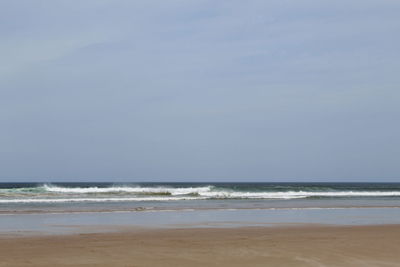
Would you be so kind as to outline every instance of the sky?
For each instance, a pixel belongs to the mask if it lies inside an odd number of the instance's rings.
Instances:
[[[0,0],[0,182],[31,181],[254,181],[271,182],[294,181],[353,181],[400,182],[400,1],[394,0],[268,0],[231,1],[175,0],[85,0],[81,1],[59,0]]]

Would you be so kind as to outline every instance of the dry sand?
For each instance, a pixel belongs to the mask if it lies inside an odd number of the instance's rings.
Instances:
[[[344,227],[330,226],[317,226],[273,227],[209,229],[170,229],[146,230],[118,233],[80,234],[66,236],[0,237],[0,266],[136,266],[364,266],[400,266],[400,225],[388,225],[386,226],[348,226]]]

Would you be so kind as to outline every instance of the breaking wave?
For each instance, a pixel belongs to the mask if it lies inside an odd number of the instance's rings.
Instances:
[[[61,187],[49,185],[44,185],[43,187],[47,192],[66,193],[82,194],[99,193],[131,193],[142,194],[140,193],[149,194],[153,193],[155,194],[159,194],[161,193],[174,195],[195,194],[199,194],[209,192],[213,188],[212,186],[198,187],[175,188],[163,187],[143,187],[137,186],[133,187],[123,186],[99,187],[88,187],[84,188],[80,187]]]
[[[288,199],[311,198],[340,198],[363,197],[400,197],[400,190],[377,189],[371,190],[363,188],[343,189],[339,190],[330,188],[296,186],[288,187],[277,186],[261,187],[254,186],[250,187],[224,186],[211,185],[191,186],[165,186],[161,185],[145,186],[134,185],[96,186],[76,187],[70,186],[61,186],[49,184],[39,186],[12,188],[0,188],[0,203],[57,203],[80,202],[121,202],[144,201],[169,201],[227,199]]]

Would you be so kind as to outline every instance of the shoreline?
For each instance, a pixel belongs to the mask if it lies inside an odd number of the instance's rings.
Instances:
[[[93,213],[113,213],[148,212],[173,212],[196,211],[230,211],[253,210],[264,210],[268,211],[281,210],[329,210],[352,209],[400,209],[400,206],[395,205],[391,206],[381,206],[377,205],[365,206],[344,206],[322,206],[278,207],[237,207],[227,208],[213,207],[195,208],[191,207],[185,208],[170,208],[148,207],[137,207],[129,209],[104,209],[73,210],[74,209],[68,210],[0,210],[0,216],[5,215],[14,215],[57,214],[70,214]]]
[[[23,236],[25,232],[31,235],[38,234],[69,234],[79,232],[83,234],[101,232],[106,232],[114,227],[128,228],[132,227],[158,229],[170,229],[179,227],[188,228],[214,227],[219,228],[254,227],[268,227],[278,225],[355,225],[387,225],[400,224],[400,217],[397,208],[366,208],[319,208],[261,209],[205,209],[199,210],[191,209],[169,210],[155,210],[96,212],[68,212],[9,214],[0,214],[0,235],[7,235],[15,233]]]
[[[354,226],[316,225],[303,225],[264,227],[211,228],[137,229],[121,229],[117,232],[44,236],[0,236],[0,266],[151,266],[338,266],[397,266],[400,261],[400,224],[392,225],[358,225]]]

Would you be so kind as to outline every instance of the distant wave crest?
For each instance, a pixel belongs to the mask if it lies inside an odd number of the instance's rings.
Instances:
[[[213,185],[191,186],[151,186],[127,185],[111,186],[103,187],[99,186],[81,187],[71,187],[46,184],[41,186],[21,188],[6,188],[0,189],[0,203],[52,203],[75,202],[117,202],[140,201],[168,201],[218,199],[287,199],[310,198],[367,197],[400,197],[400,191],[358,190],[323,190],[315,191],[315,189],[305,190],[303,187],[302,190],[282,190],[282,188],[246,188],[248,189],[229,187],[221,187]]]

